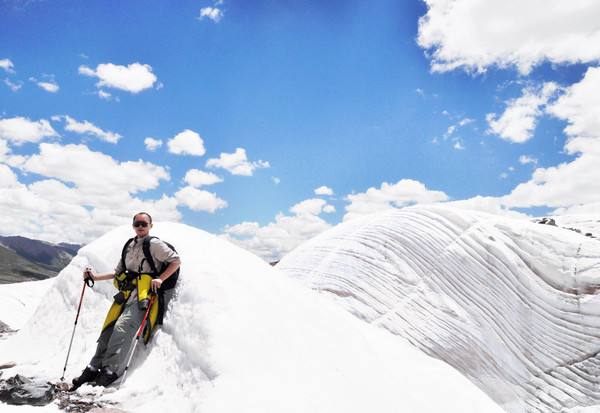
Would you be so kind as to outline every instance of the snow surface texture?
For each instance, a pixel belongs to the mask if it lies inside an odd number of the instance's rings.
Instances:
[[[407,208],[376,214],[340,225],[302,245],[281,260],[278,269],[332,298],[360,319],[404,337],[427,353],[447,362],[462,372],[507,410],[513,412],[558,412],[564,409],[600,403],[600,297],[596,294],[600,283],[600,241],[565,229],[441,206]]]
[[[501,408],[482,391],[449,365],[427,355],[400,337],[360,321],[326,298],[273,268],[257,257],[222,239],[186,225],[158,223],[152,233],[174,244],[181,255],[183,264],[177,295],[161,329],[148,347],[139,346],[125,383],[118,391],[98,393],[99,400],[117,402],[120,408],[133,412],[200,412],[205,413],[370,412],[386,413],[409,412],[502,412]],[[34,315],[18,334],[0,342],[0,358],[14,360],[18,366],[5,372],[4,378],[17,373],[57,380],[61,375],[82,287],[82,270],[90,263],[98,273],[111,271],[120,257],[122,245],[131,234],[131,227],[121,227],[84,247],[46,292]],[[115,292],[110,282],[105,281],[86,291],[66,377],[70,379],[79,373],[92,356],[103,319]],[[87,384],[77,391],[84,394],[99,392]],[[0,410],[23,412],[22,408],[0,405]],[[52,411],[54,407],[42,407],[39,411]]]
[[[51,279],[24,282],[9,284],[0,284],[0,320],[16,331],[20,329],[29,319],[39,304],[45,293],[50,287],[54,281]]]

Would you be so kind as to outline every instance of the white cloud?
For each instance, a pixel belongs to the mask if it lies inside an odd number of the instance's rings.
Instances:
[[[273,182],[277,185],[281,182],[281,179],[277,177],[272,176],[274,177],[272,177]]]
[[[23,84],[24,83],[20,81],[12,82],[10,79],[6,78],[4,80],[5,85],[13,92],[16,92],[22,88]]]
[[[476,197],[464,200],[447,202],[444,204],[446,205],[461,209],[471,210],[494,214],[497,215],[501,215],[519,219],[530,219],[531,217],[527,215],[510,209],[504,205],[501,198],[477,196]]]
[[[37,83],[39,87],[51,93],[56,93],[59,89],[59,85],[55,83],[49,82],[43,82],[43,81]]]
[[[268,261],[276,261],[302,243],[332,227],[318,215],[324,212],[329,213],[335,212],[335,208],[322,199],[312,198],[300,202],[289,208],[293,215],[276,214],[274,221],[262,226],[255,222],[243,222],[239,224],[225,227],[223,237],[235,243]]]
[[[107,155],[91,151],[83,145],[66,145],[41,144],[39,154],[34,155],[17,167],[29,173],[29,180],[36,178],[31,172],[49,177],[25,185],[15,181],[15,175],[7,172],[6,165],[0,165],[0,223],[0,231],[4,234],[16,234],[56,242],[88,242],[118,225],[129,223],[133,212],[147,210],[158,220],[179,221],[182,215],[177,211],[177,199],[163,195],[160,199],[141,199],[132,197],[131,193],[156,188],[159,180],[168,179],[168,175],[163,168],[144,162],[117,162]],[[1,147],[0,152],[7,153]]]
[[[536,125],[537,118],[543,113],[542,109],[557,91],[558,87],[554,82],[544,83],[543,87],[537,89],[531,88],[523,89],[523,93],[521,97],[511,100],[507,104],[507,108],[501,116],[497,118],[496,114],[490,113],[485,117],[490,127],[488,132],[495,134],[508,141],[512,142],[521,143],[525,142],[531,138]]]
[[[120,134],[109,131],[105,131],[96,126],[90,122],[86,120],[80,122],[68,116],[61,117],[66,121],[65,130],[79,134],[86,135],[91,135],[99,138],[104,141],[111,143],[117,143],[122,137]],[[60,117],[53,117],[53,121],[62,118]]]
[[[4,70],[9,73],[15,73],[14,69],[14,65],[10,59],[5,59],[0,59],[0,68]]]
[[[250,237],[254,236],[258,233],[260,229],[260,225],[255,222],[244,222],[231,226],[226,226],[226,232],[231,235],[242,237]]]
[[[547,112],[566,121],[568,125],[564,130],[569,139],[564,148],[566,153],[576,157],[571,161],[547,168],[537,168],[529,181],[519,185],[508,195],[503,199],[507,206],[518,207],[547,206],[556,208],[590,204],[600,201],[600,131],[600,97],[597,92],[600,88],[600,68],[589,68],[581,81],[573,85],[553,104],[547,108]]]
[[[274,261],[279,259],[302,243],[332,227],[317,215],[305,214],[289,216],[280,213],[276,215],[274,221],[262,226],[255,222],[244,222],[237,225],[225,227],[223,237],[250,251],[268,261]]]
[[[156,139],[150,137],[146,137],[144,140],[144,144],[147,150],[150,151],[154,151],[161,147],[163,143],[162,140]]]
[[[188,155],[203,156],[206,151],[204,146],[204,142],[200,135],[192,130],[186,129],[178,134],[167,142],[168,149],[170,153],[181,155]]]
[[[516,66],[521,73],[528,73],[532,67],[546,60],[555,63],[596,62],[600,60],[600,28],[595,17],[600,15],[600,3],[588,0],[582,0],[566,2],[559,0],[510,0],[491,2],[484,0],[425,0],[428,6],[428,13],[419,20],[418,44],[422,47],[428,49],[432,59],[432,71],[447,71],[462,67],[480,72],[493,65],[501,67]]]
[[[26,142],[37,142],[46,137],[53,137],[58,135],[47,120],[43,119],[36,121],[31,121],[30,119],[23,117],[15,117],[13,118],[0,119],[0,139],[11,141],[16,145],[20,145]]]
[[[200,211],[212,213],[219,209],[227,207],[227,202],[220,198],[216,194],[206,191],[197,189],[190,186],[186,186],[174,194],[177,201],[194,211]]]
[[[595,220],[600,212],[600,202],[591,203],[582,205],[575,205],[565,208],[560,208],[552,212],[552,215],[593,215]]]
[[[134,193],[156,188],[162,180],[169,180],[170,176],[165,168],[141,160],[135,161],[118,162],[106,154],[92,151],[85,145],[65,145],[42,143],[38,154],[32,155],[23,166],[23,170],[54,178],[76,185],[81,190],[90,194],[100,194],[107,197],[107,202],[112,202],[111,194],[118,194],[123,192]],[[118,203],[118,197],[114,200]]]
[[[212,185],[218,183],[223,182],[223,179],[216,175],[212,173],[203,171],[196,169],[191,169],[185,174],[184,181],[189,185],[197,188],[203,186]]]
[[[600,86],[600,67],[594,67],[588,69],[581,81],[573,85],[552,105],[546,110],[551,114],[568,122],[565,132],[569,137],[593,137],[600,138],[600,93],[598,93]]]
[[[421,182],[409,179],[403,179],[394,184],[390,184],[386,182],[382,183],[379,189],[373,187],[369,188],[366,192],[348,195],[345,199],[351,203],[345,207],[346,213],[344,217],[344,222],[359,216],[396,207],[404,207],[412,204],[431,203],[448,200],[448,196],[444,192],[428,190]]]
[[[296,204],[290,208],[291,212],[297,215],[304,215],[308,214],[313,215],[319,215],[322,211],[327,202],[322,199],[314,198],[312,199],[308,199]]]
[[[465,148],[463,144],[463,141],[459,138],[455,138],[453,139],[454,145],[453,143],[453,148],[457,150],[465,150]]]
[[[97,92],[98,95],[101,99],[109,101],[113,99],[113,95],[112,94],[101,89]]]
[[[18,187],[19,183],[17,177],[10,167],[6,165],[0,163],[0,188],[11,188]]]
[[[79,67],[79,73],[86,76],[97,77],[99,80],[96,85],[97,88],[106,87],[122,90],[136,94],[142,91],[153,87],[157,79],[150,65],[136,62],[126,66],[109,63],[99,64],[95,70],[83,65]]]
[[[216,7],[205,7],[200,10],[200,14],[198,18],[200,20],[207,18],[217,23],[221,20],[223,16],[223,11]]]
[[[336,212],[336,210],[334,206],[329,204],[323,207],[323,212],[326,213],[332,213]]]
[[[314,193],[317,195],[328,196],[332,196],[334,193],[332,189],[326,186],[320,186],[314,190]]]
[[[50,93],[56,93],[60,89],[59,86],[54,79],[54,75],[44,75],[44,79],[45,78],[49,80],[40,81],[34,77],[30,77],[29,80],[35,83],[41,88],[45,90]]]
[[[524,164],[522,165],[529,164],[536,164],[537,166],[538,161],[539,160],[535,158],[527,155],[521,155],[519,158],[519,163]]]
[[[0,163],[4,163],[8,165],[13,167],[17,167],[21,165],[25,162],[26,158],[20,155],[13,155],[6,141],[0,138]]]
[[[221,153],[218,159],[213,158],[208,160],[206,163],[206,167],[213,168],[221,168],[227,170],[233,175],[252,176],[256,168],[269,168],[270,166],[268,162],[260,160],[256,162],[250,162],[248,161],[245,149],[237,147],[235,153]]]

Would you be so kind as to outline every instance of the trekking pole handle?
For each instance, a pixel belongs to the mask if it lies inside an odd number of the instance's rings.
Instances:
[[[95,283],[92,273],[92,268],[88,266],[85,270],[84,272],[86,276],[84,279],[84,281],[88,287],[92,288],[93,287]]]

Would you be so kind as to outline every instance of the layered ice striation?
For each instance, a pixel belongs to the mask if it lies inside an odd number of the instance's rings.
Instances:
[[[455,367],[510,412],[556,412],[600,403],[600,295],[600,241],[565,229],[441,206],[426,206],[387,211],[344,223],[302,245],[282,259],[278,266],[280,270],[330,297],[360,319],[406,338],[415,346]]]
[[[163,326],[155,335],[150,345],[138,347],[125,383],[117,390],[102,391],[87,385],[80,388],[78,393],[93,393],[99,402],[116,403],[118,407],[130,412],[229,413],[307,413],[419,412],[494,413],[503,411],[492,399],[449,365],[425,354],[402,338],[359,320],[331,301],[272,267],[256,256],[218,237],[182,224],[156,223],[152,234],[175,244],[183,263],[176,297],[172,301]],[[29,288],[43,288],[39,305],[18,333],[0,341],[0,361],[15,361],[17,366],[4,372],[4,377],[20,374],[55,380],[61,376],[83,283],[82,270],[89,264],[99,273],[111,271],[119,260],[123,244],[131,234],[131,227],[125,226],[112,231],[81,249],[71,263],[49,284],[32,283]],[[98,281],[93,289],[86,290],[67,370],[67,380],[80,373],[93,354],[103,320],[116,291],[109,281]],[[41,407],[40,412],[59,411],[55,405]],[[8,291],[9,285],[0,289],[0,302]],[[12,407],[0,404],[0,412],[11,411]],[[3,306],[9,312],[21,309]]]

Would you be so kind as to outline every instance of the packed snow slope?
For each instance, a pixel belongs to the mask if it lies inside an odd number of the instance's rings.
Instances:
[[[120,408],[133,412],[200,412],[204,413],[259,412],[385,413],[410,412],[502,412],[501,408],[479,389],[449,365],[425,354],[400,337],[362,322],[321,295],[275,269],[254,255],[203,231],[185,225],[158,223],[152,233],[176,245],[183,262],[177,295],[161,329],[148,347],[140,346],[125,383],[119,390],[98,394],[100,400],[116,402]],[[44,296],[33,316],[15,336],[0,342],[0,359],[14,360],[18,366],[4,373],[4,378],[19,373],[56,381],[61,375],[82,286],[82,270],[88,263],[99,273],[111,271],[119,259],[123,243],[131,234],[131,227],[120,227],[81,249],[70,265],[61,272]],[[68,379],[79,373],[92,356],[103,319],[115,292],[111,283],[105,280],[86,292],[67,372]],[[85,385],[78,392],[95,392],[93,387]],[[10,407],[0,405],[2,412]]]
[[[280,270],[321,292],[362,320],[406,338],[418,348],[450,364],[467,376],[507,410],[513,412],[560,412],[564,408],[600,404],[600,298],[597,294],[600,283],[600,241],[565,229],[442,206],[421,206],[375,214],[342,224],[313,239],[284,257],[278,265]]]

